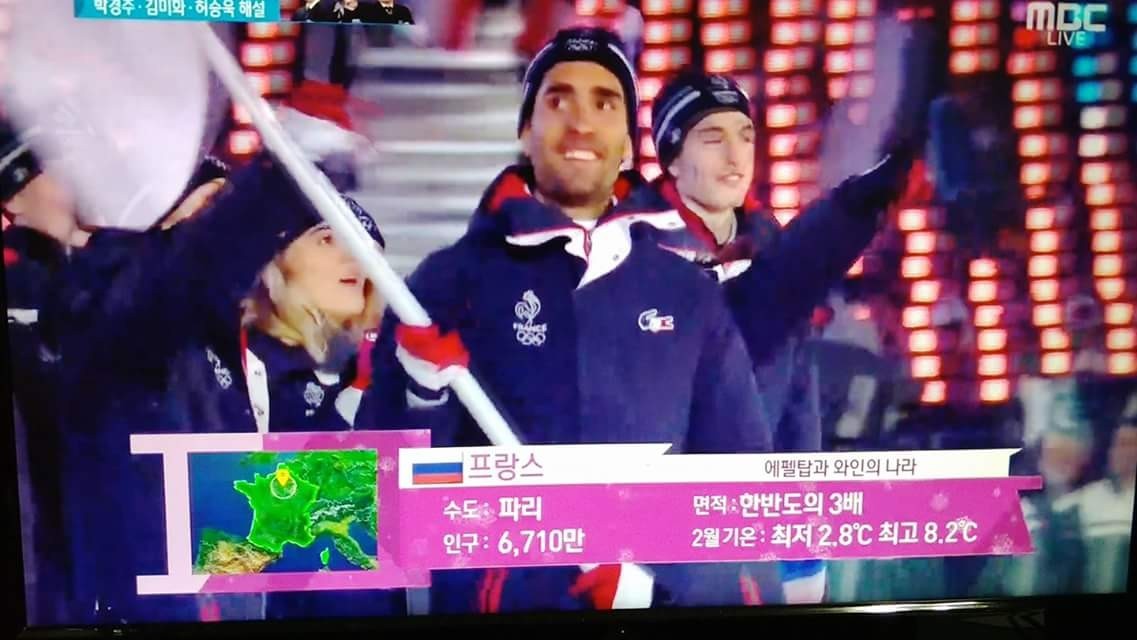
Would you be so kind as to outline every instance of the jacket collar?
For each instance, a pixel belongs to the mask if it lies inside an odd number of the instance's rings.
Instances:
[[[679,233],[667,233],[660,238],[660,246],[685,258],[713,269],[721,280],[726,280],[746,270],[758,252],[770,245],[779,230],[778,222],[767,214],[753,193],[748,193],[743,206],[735,210],[737,229],[735,238],[721,246],[701,217],[687,206],[680,195],[673,179],[665,174],[656,179],[651,185],[658,199],[658,206],[675,208],[686,225]]]
[[[684,228],[684,223],[675,210],[644,209],[638,206],[642,199],[633,196],[648,187],[636,171],[628,171],[621,174],[614,188],[613,203],[591,230],[579,225],[555,207],[542,203],[534,194],[532,167],[516,165],[504,170],[487,190],[470,225],[470,233],[502,237],[507,244],[519,247],[539,247],[562,239],[567,253],[585,261],[586,268],[578,288],[603,276],[622,264],[631,252],[633,226],[642,223],[664,231],[676,231]],[[593,260],[593,255],[602,255],[604,260]]]

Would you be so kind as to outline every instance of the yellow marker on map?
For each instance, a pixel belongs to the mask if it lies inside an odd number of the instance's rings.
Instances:
[[[288,468],[280,467],[275,471],[275,481],[282,487],[286,486],[291,480],[291,474]]]

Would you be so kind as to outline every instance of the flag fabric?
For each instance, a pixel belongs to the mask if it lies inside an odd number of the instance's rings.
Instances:
[[[456,462],[421,463],[412,464],[412,485],[462,484],[463,479],[463,464],[460,460]]]
[[[13,0],[8,11],[12,23],[7,35],[6,84],[0,97],[3,111],[20,130],[36,130],[31,146],[47,172],[71,190],[78,201],[80,220],[87,226],[148,229],[172,208],[199,162],[209,127],[209,66],[196,39],[194,24],[139,21],[82,20],[74,17],[71,0]]]

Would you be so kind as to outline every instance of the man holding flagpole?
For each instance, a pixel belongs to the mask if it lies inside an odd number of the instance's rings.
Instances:
[[[716,283],[691,264],[657,246],[648,229],[681,229],[683,222],[674,211],[645,214],[619,205],[635,189],[645,187],[636,173],[619,171],[631,157],[638,101],[634,73],[617,37],[604,30],[576,29],[561,31],[534,59],[525,77],[519,132],[527,162],[506,169],[488,189],[466,235],[454,245],[428,257],[408,282],[436,324],[425,328],[398,325],[389,317],[376,350],[375,391],[413,411],[433,407],[431,421],[433,446],[482,445],[488,441],[445,390],[455,376],[469,368],[526,443],[669,442],[673,452],[768,452],[770,437],[744,344]],[[432,584],[432,612],[642,607],[683,603],[684,591],[701,581],[685,567],[652,567],[655,578],[616,565],[601,567],[435,572]]]

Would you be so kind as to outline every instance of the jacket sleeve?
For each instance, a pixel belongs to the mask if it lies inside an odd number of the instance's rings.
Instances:
[[[751,363],[740,333],[717,288],[708,280],[713,289],[708,294],[709,300],[703,307],[707,316],[706,332],[694,383],[694,396],[687,450],[691,453],[706,453],[765,452],[772,449],[772,429],[762,405]]]
[[[772,351],[782,344],[798,324],[809,317],[814,307],[823,300],[827,292],[840,281],[870,243],[878,228],[879,211],[857,211],[832,194],[812,204],[781,231],[769,245],[758,253],[749,269],[726,283],[727,295],[754,362],[763,362]]]
[[[822,439],[820,419],[819,376],[815,361],[807,345],[801,339],[795,339],[792,351],[792,372],[787,400],[782,415],[774,418],[777,420],[775,441],[779,450],[799,452],[821,451]]]
[[[238,335],[241,300],[249,291],[263,267],[319,218],[288,176],[266,156],[259,157],[234,176],[220,198],[211,207],[169,231],[147,230],[118,270],[113,273],[95,319],[100,330],[97,338],[107,347],[161,363],[195,336]],[[141,345],[146,349],[131,349],[132,345]]]
[[[391,310],[385,314],[378,341],[372,353],[372,387],[365,396],[365,406],[360,410],[361,419],[369,421],[364,427],[384,429],[430,428],[432,446],[452,446],[457,443],[460,429],[467,416],[455,394],[448,389],[437,395],[416,385],[403,369],[396,357],[395,330],[400,320]],[[428,256],[408,279],[408,286],[434,322],[444,332],[458,329],[466,303],[460,266],[463,248],[457,245]]]

